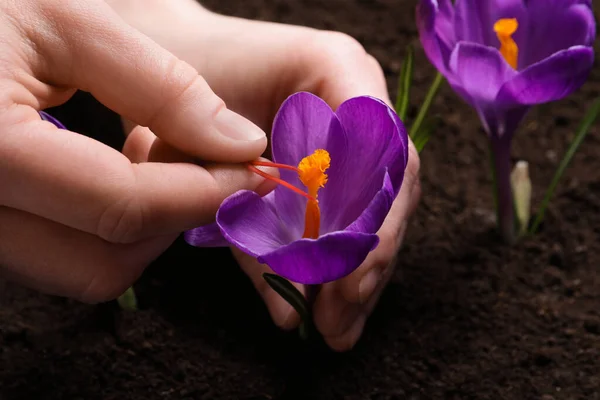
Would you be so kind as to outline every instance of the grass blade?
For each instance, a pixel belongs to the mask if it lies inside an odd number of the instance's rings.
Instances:
[[[529,231],[530,234],[534,234],[537,230],[543,219],[548,205],[553,194],[557,186],[559,181],[589,130],[590,127],[594,122],[600,112],[600,98],[598,98],[592,105],[579,127],[575,137],[570,145],[555,174],[548,189]]]
[[[398,87],[395,108],[398,115],[403,122],[405,121],[409,105],[410,93],[414,67],[414,52],[413,47],[409,45],[406,49],[406,54],[401,69],[398,83]]]
[[[411,127],[409,134],[410,138],[414,140],[415,137],[420,130],[423,123],[431,105],[440,86],[444,79],[442,75],[438,72],[432,84],[429,89],[424,101]]]
[[[303,321],[310,321],[310,313],[308,305],[304,296],[300,291],[287,280],[279,275],[267,273],[263,273],[263,277],[270,287],[274,290],[297,311]]]
[[[426,120],[421,126],[420,130],[416,132],[416,133],[412,139],[416,149],[420,153],[424,147],[427,142],[429,141],[431,134],[437,127],[442,120],[437,116],[436,117]]]

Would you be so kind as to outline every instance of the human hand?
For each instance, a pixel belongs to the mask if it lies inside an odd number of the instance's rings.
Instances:
[[[265,149],[267,142],[264,132],[246,119],[228,110],[194,69],[127,24],[103,1],[6,0],[0,3],[0,188],[0,274],[47,293],[73,297],[88,302],[97,302],[115,298],[134,282],[146,265],[166,249],[181,232],[212,220],[219,205],[224,198],[240,189],[269,190],[261,179],[235,163],[256,159]],[[205,160],[205,166],[181,163],[152,163],[134,164],[120,152],[84,136],[57,127],[39,118],[38,110],[65,103],[78,89],[90,92],[103,104],[142,126],[146,126],[173,148],[195,159]]]
[[[390,103],[383,73],[378,63],[353,39],[340,33],[319,31],[308,28],[245,20],[217,15],[202,9],[192,1],[167,2],[156,0],[143,11],[135,0],[112,0],[112,4],[124,19],[197,68],[221,97],[234,109],[252,120],[267,131],[279,106],[287,96],[298,91],[309,91],[323,98],[334,109],[346,99],[361,95],[372,95]],[[411,142],[409,159],[403,186],[384,224],[379,231],[380,244],[354,273],[339,281],[323,285],[314,305],[314,316],[316,325],[331,348],[342,351],[351,348],[361,335],[365,321],[375,306],[382,291],[394,272],[395,257],[404,237],[407,221],[417,205],[420,197],[419,172],[419,157]],[[259,264],[251,257],[233,248],[234,255],[265,301],[275,323],[288,330],[300,324],[299,316],[283,299],[266,284],[262,277],[263,272],[271,272],[267,266]],[[156,147],[169,148],[160,141],[145,135],[131,136],[128,145],[135,157],[135,161],[162,160],[159,154],[148,154],[151,142]],[[160,13],[160,18],[151,16]]]

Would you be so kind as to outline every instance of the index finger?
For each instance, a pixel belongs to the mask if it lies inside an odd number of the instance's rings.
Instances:
[[[264,150],[267,143],[266,134],[252,122],[228,109],[193,67],[181,60],[123,21],[104,1],[98,0],[62,2],[23,0],[22,9],[9,11],[16,14],[14,20],[38,19],[37,24],[23,24],[22,28],[30,41],[34,43],[39,59],[34,74],[37,78],[54,85],[78,88],[92,93],[101,103],[139,125],[148,127],[159,137],[178,149],[201,159],[224,162],[241,162],[256,159]]]

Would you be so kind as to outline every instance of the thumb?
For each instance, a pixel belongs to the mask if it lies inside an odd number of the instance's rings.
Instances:
[[[83,2],[34,2],[33,7],[41,8],[39,15],[50,15],[55,22],[50,28],[56,31],[48,33],[27,32],[51,69],[45,72],[46,81],[62,86],[68,86],[88,91],[102,103],[136,124],[148,127],[161,139],[175,148],[200,159],[222,162],[242,162],[257,158],[266,149],[267,141],[265,133],[249,120],[230,110],[225,105],[193,67],[182,61],[141,33],[125,23],[104,1],[94,0]]]

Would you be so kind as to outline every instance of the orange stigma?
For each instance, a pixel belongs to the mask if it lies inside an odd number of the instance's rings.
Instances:
[[[516,18],[504,18],[498,20],[494,25],[494,30],[500,42],[500,48],[499,50],[501,54],[507,62],[512,68],[516,69],[518,64],[518,47],[512,36],[516,31],[518,27],[518,22]]]
[[[308,200],[306,208],[305,219],[305,229],[303,237],[315,239],[319,237],[320,223],[320,209],[317,200],[318,190],[323,187],[327,181],[328,177],[325,172],[330,166],[330,154],[325,150],[321,149],[317,149],[313,154],[306,157],[301,160],[298,166],[300,181],[307,187],[309,196],[313,196],[315,200]]]
[[[303,238],[310,238],[315,239],[319,237],[320,223],[320,210],[317,198],[318,194],[318,190],[326,184],[328,177],[325,172],[330,166],[330,154],[325,150],[321,149],[317,149],[314,153],[302,159],[297,167],[276,163],[260,161],[255,161],[248,164],[250,170],[267,179],[275,182],[299,194],[308,199],[307,201],[305,217],[305,227]],[[307,193],[289,183],[268,174],[255,167],[257,166],[266,166],[290,170],[297,172],[300,180],[307,187]]]

